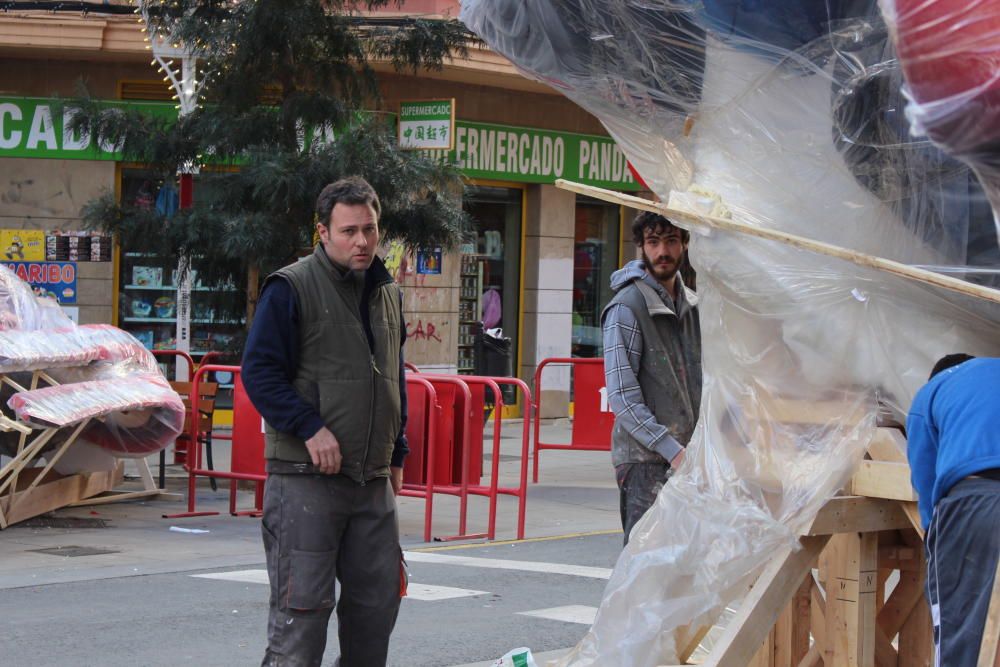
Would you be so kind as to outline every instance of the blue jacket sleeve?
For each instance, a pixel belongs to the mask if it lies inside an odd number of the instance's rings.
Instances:
[[[249,397],[268,424],[277,430],[295,435],[304,440],[311,438],[325,425],[316,409],[303,400],[292,384],[298,364],[299,314],[297,299],[293,289],[287,281],[279,278],[267,283],[259,300],[243,356],[242,378]]]
[[[907,419],[907,455],[911,470],[911,482],[918,495],[918,505],[924,530],[928,528],[933,511],[933,491],[937,476],[938,435],[930,414],[930,406],[926,392],[920,391],[914,401]]]
[[[405,434],[408,415],[407,388],[405,378],[405,365],[403,349],[406,339],[405,316],[401,322],[401,338],[399,360],[399,383],[401,414],[401,421],[400,430],[395,443],[391,459],[391,467],[402,467],[406,456],[409,452],[407,439]],[[400,291],[400,312],[402,312],[402,295]]]

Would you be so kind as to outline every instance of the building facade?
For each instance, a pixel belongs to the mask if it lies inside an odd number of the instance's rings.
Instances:
[[[454,99],[456,121],[454,158],[466,178],[468,211],[476,224],[476,234],[455,250],[386,248],[389,262],[403,288],[408,335],[407,360],[422,368],[451,372],[473,370],[478,322],[511,338],[512,371],[529,381],[538,362],[547,357],[600,355],[599,311],[609,299],[609,274],[635,252],[627,236],[623,209],[555,188],[557,177],[634,193],[638,188],[619,149],[594,118],[546,86],[522,77],[504,58],[483,47],[473,46],[467,59],[454,59],[441,71],[402,75],[386,67],[380,72],[381,110],[396,113],[402,100]],[[150,347],[169,348],[175,344],[177,293],[170,267],[154,267],[127,247],[108,253],[109,239],[79,236],[81,207],[106,190],[126,201],[158,207],[176,205],[173,184],[152,182],[140,166],[116,162],[112,149],[97,151],[63,130],[63,120],[53,111],[56,99],[75,96],[81,78],[94,98],[143,100],[173,110],[134,16],[10,11],[0,16],[0,244],[9,264],[38,279],[73,271],[73,286],[49,285],[62,294],[65,306],[82,323],[112,322],[133,332]],[[195,277],[191,293],[191,339],[182,343],[197,355],[224,344],[236,323],[215,321],[211,310],[199,310],[198,290],[217,290],[219,286],[199,285]],[[569,387],[568,372],[546,377],[550,406],[564,405]],[[406,2],[407,13],[455,15],[456,2]],[[32,252],[20,258],[18,245],[32,244]],[[36,252],[38,243],[47,247],[44,258]]]

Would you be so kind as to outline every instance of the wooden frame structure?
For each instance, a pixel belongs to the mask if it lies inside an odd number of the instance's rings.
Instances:
[[[718,667],[928,667],[933,664],[931,618],[923,591],[925,574],[922,532],[905,457],[905,442],[899,430],[880,427],[865,460],[843,494],[828,502],[799,541],[799,549],[777,555],[767,566],[702,664]],[[685,652],[683,665],[696,647],[692,646]]]
[[[0,531],[13,524],[68,505],[95,504],[156,496],[164,493],[155,484],[145,459],[137,459],[137,465],[144,488],[140,491],[118,492],[113,489],[123,481],[123,464],[120,460],[112,470],[68,475],[60,475],[52,468],[77,440],[90,421],[100,417],[90,417],[66,426],[55,425],[39,428],[15,421],[0,413],[0,431],[19,433],[17,452],[6,464],[0,466]],[[32,391],[44,385],[56,386],[60,384],[43,370],[33,370],[28,388],[6,375],[0,375],[0,384],[6,384],[18,392]],[[68,431],[68,437],[45,455],[46,464],[43,468],[32,465],[59,431]]]

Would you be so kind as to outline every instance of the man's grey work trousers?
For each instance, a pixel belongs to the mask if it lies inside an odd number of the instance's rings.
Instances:
[[[386,665],[389,640],[400,607],[400,564],[401,560],[395,498],[388,478],[378,478],[362,485],[340,475],[270,473],[265,486],[262,529],[270,586],[270,605],[268,627],[268,647],[261,667],[321,667],[326,644],[329,620],[335,604],[335,581],[340,581],[340,597],[336,604],[341,655],[336,663],[342,667],[377,667]]]
[[[624,545],[628,544],[630,534],[634,526],[654,503],[661,489],[673,473],[668,462],[661,463],[627,463],[616,466],[616,480],[620,490],[620,511],[624,534]]]

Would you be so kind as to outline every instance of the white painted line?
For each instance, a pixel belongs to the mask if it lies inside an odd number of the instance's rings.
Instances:
[[[518,612],[518,614],[528,616],[566,622],[583,624],[588,626],[592,625],[595,619],[598,609],[595,607],[580,605],[570,605],[566,606],[523,612]]]
[[[434,601],[489,594],[489,592],[444,586],[440,586],[411,582],[408,586],[407,597],[415,600],[428,601]],[[269,582],[266,570],[245,570],[191,575],[192,577],[218,580],[267,585]]]
[[[406,552],[405,557],[408,562],[418,562],[495,569],[524,571],[567,575],[608,580],[613,570],[604,568],[544,562],[526,561],[448,555],[430,552]]]
[[[259,569],[247,570],[201,574],[191,575],[192,577],[210,579],[232,581],[267,585],[269,582],[267,571]]]
[[[440,586],[410,582],[407,588],[407,595],[405,599],[409,599],[425,601],[434,601],[451,599],[481,595],[488,595],[489,592],[444,586]]]

